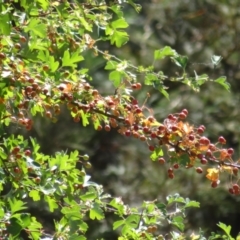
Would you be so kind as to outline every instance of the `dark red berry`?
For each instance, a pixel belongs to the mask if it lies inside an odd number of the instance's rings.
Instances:
[[[168,173],[168,177],[171,179],[175,178],[174,177],[174,173],[172,172],[170,173]]]
[[[132,131],[128,130],[125,132],[125,136],[131,136],[131,132]]]
[[[186,109],[182,109],[184,110],[180,111],[186,115],[188,115],[188,110]]]
[[[184,119],[188,116],[184,113],[182,111],[179,115],[180,120],[181,119]]]
[[[154,151],[155,149],[155,147],[151,145],[150,144],[149,149],[150,151]]]
[[[194,135],[189,135],[189,137],[188,137],[190,141],[193,141],[195,139]]]
[[[217,181],[213,181],[211,184],[211,185],[212,188],[216,188],[218,186],[218,182]]]
[[[179,168],[179,164],[177,163],[176,162],[173,166],[174,169],[178,169]]]
[[[156,138],[157,136],[156,132],[152,132],[151,134],[151,138]]]
[[[233,148],[229,148],[227,151],[229,155],[232,155],[234,153],[234,149]]]
[[[226,139],[222,136],[221,135],[218,139],[218,142],[222,144],[226,144]]]
[[[206,163],[207,165],[208,161],[206,158],[202,158],[201,160],[201,164],[205,165]]]
[[[106,130],[104,131],[110,131],[111,129],[110,125],[105,125],[104,129]]]
[[[25,150],[24,154],[26,155],[24,156],[30,156],[31,155],[31,151],[29,150]]]
[[[197,173],[201,174],[203,171],[201,167],[197,167],[196,170]]]
[[[160,164],[164,164],[166,162],[164,158],[160,157],[159,159],[158,157],[158,161]]]

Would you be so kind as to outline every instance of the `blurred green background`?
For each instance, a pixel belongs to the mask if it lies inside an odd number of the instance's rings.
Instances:
[[[129,6],[125,6],[124,10],[129,26],[128,30],[130,37],[130,42],[120,49],[115,48],[104,42],[98,47],[115,54],[120,58],[128,60],[137,65],[149,66],[153,64],[153,51],[169,45],[180,54],[188,56],[189,60],[187,71],[190,75],[194,75],[194,70],[200,75],[205,73],[214,79],[220,76],[226,76],[231,85],[231,93],[227,91],[219,85],[209,82],[202,87],[200,92],[195,92],[186,86],[178,83],[165,82],[169,88],[170,100],[166,99],[155,89],[145,86],[135,95],[142,104],[149,92],[151,96],[145,105],[153,110],[157,119],[161,121],[170,113],[178,112],[184,108],[188,108],[189,114],[187,120],[190,124],[199,125],[204,124],[207,129],[205,134],[215,143],[220,135],[226,136],[228,146],[234,147],[236,161],[240,155],[240,148],[239,144],[240,132],[240,15],[239,2],[235,0],[151,0],[138,2],[142,5],[142,11],[138,14]],[[223,183],[216,189],[212,189],[209,182],[206,178],[195,173],[194,169],[186,170],[180,169],[173,180],[168,180],[166,172],[167,166],[161,166],[155,162],[151,162],[149,150],[145,144],[138,140],[121,136],[114,130],[110,132],[95,132],[93,126],[83,127],[78,123],[73,122],[66,109],[63,109],[58,122],[54,124],[40,117],[36,119],[33,131],[29,133],[37,138],[42,147],[43,153],[52,154],[56,151],[69,151],[77,149],[82,153],[90,154],[90,160],[93,166],[89,173],[94,181],[104,186],[105,191],[110,193],[114,196],[122,196],[124,201],[132,206],[141,204],[144,199],[150,201],[157,199],[164,201],[167,195],[178,192],[183,196],[200,202],[202,208],[190,210],[187,216],[187,222],[188,234],[201,228],[209,235],[212,231],[218,231],[216,224],[220,221],[232,226],[232,235],[236,236],[240,230],[240,197],[234,197],[229,194],[227,188],[232,179],[221,179]],[[92,83],[102,95],[114,94],[114,88],[108,78],[108,73],[104,70],[105,62],[100,58],[89,53],[85,57],[85,67],[90,67],[90,73],[93,79]],[[89,222],[92,229],[88,234],[88,239],[117,239],[117,234],[112,232],[111,223],[114,216],[110,215],[101,225],[93,221]],[[178,76],[180,70],[169,60],[155,62],[156,71],[162,71],[168,76]],[[49,224],[50,229],[53,223],[45,211],[38,212],[34,206],[33,211],[40,215],[44,222]],[[211,62],[211,55],[221,55],[223,59],[218,67],[214,68]],[[143,82],[143,77],[139,75],[139,81]],[[96,35],[100,33],[96,29]],[[167,226],[164,231],[168,232]]]

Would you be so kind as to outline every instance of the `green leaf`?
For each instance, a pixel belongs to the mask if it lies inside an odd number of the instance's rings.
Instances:
[[[59,207],[57,203],[56,204],[56,200],[51,197],[47,195],[45,195],[44,198],[47,203],[48,203],[50,212],[54,212],[54,209],[58,209]]]
[[[88,124],[89,126],[89,120],[88,122],[87,114],[84,113],[83,110],[80,110],[80,113],[82,121],[83,126],[86,127]]]
[[[46,11],[48,9],[49,5],[49,4],[48,0],[37,0],[37,1],[41,6],[43,9],[44,10]]]
[[[177,54],[177,52],[175,50],[168,46],[165,47],[159,50],[155,50],[154,53],[154,59],[156,60],[165,58],[167,56],[176,56]]]
[[[186,201],[186,203],[185,208],[190,207],[198,207],[199,208],[200,207],[200,203],[196,201]]]
[[[118,214],[121,215],[125,214],[124,213],[124,206],[123,202],[121,198],[115,198],[108,204],[111,206],[117,209],[118,210]]]
[[[157,84],[159,81],[160,83],[158,76],[155,74],[151,73],[147,73],[144,80],[144,84],[146,85],[150,85]]]
[[[107,62],[107,63],[104,69],[108,70],[112,70],[117,68],[117,66],[119,63],[115,61],[111,60],[110,60],[108,61]]]
[[[114,29],[121,28],[127,28],[129,26],[127,22],[123,19],[119,19],[117,20],[112,22],[111,24]]]
[[[9,35],[11,31],[11,23],[9,14],[10,8],[5,11],[4,10],[3,12],[4,8],[3,6],[2,12],[0,14],[0,23],[1,21],[0,28],[0,34],[7,35]]]
[[[176,65],[184,69],[186,68],[188,61],[188,57],[179,55],[179,56],[172,57],[172,59]]]
[[[119,87],[119,86],[121,83],[123,75],[121,72],[117,71],[113,71],[109,74],[109,78],[112,82],[113,80],[114,87],[117,87],[115,88]]]
[[[224,76],[222,76],[215,80],[215,82],[216,82],[223,86],[227,91],[230,91],[230,84],[226,81],[226,77]]]
[[[69,238],[69,240],[86,240],[87,238],[85,236],[81,235],[82,236],[76,235],[73,236],[72,234]]]
[[[10,200],[12,199],[9,199],[9,203],[12,214],[13,213],[20,211],[24,209],[26,209],[28,208],[23,205],[27,204],[19,200],[14,199]]]
[[[167,214],[166,205],[162,203],[157,203],[155,204],[158,209],[165,215]]]
[[[160,90],[159,88],[160,93],[162,93],[169,101],[169,95],[167,91],[165,89],[161,88]]]
[[[31,222],[30,215],[26,213],[22,213],[20,216],[21,221],[22,223],[21,224],[23,228],[25,228],[29,226]]]
[[[29,196],[32,197],[33,200],[35,201],[39,201],[40,200],[40,196],[39,191],[35,190],[31,190],[29,193]]]
[[[49,59],[49,63],[48,61],[49,65],[49,66],[52,72],[54,72],[58,69],[59,65],[59,63],[57,60],[56,62],[53,56],[50,56]]]
[[[79,51],[75,51],[71,56],[68,48],[67,50],[65,50],[63,55],[62,62],[62,67],[71,67],[75,68],[77,65],[75,63],[79,62],[85,59],[83,57],[82,55],[79,55]]]
[[[85,194],[80,196],[80,197],[83,201],[87,201],[95,199],[97,197],[96,193],[92,192],[88,192]]]
[[[113,230],[115,230],[124,224],[125,224],[125,220],[117,220],[119,221],[115,221],[113,224]]]
[[[7,225],[7,230],[9,234],[10,234],[14,237],[17,237],[22,229],[21,223],[20,223],[19,219],[15,218],[11,218],[10,221],[11,223],[8,227]]]
[[[155,161],[159,158],[157,157],[163,156],[163,152],[161,148],[156,148],[152,153],[150,156],[150,157],[152,161]]]
[[[138,223],[139,225],[140,216],[135,214],[131,214],[133,215],[129,215],[126,219],[125,222],[133,228],[137,227]]]
[[[111,36],[110,40],[111,44],[114,44],[114,42],[119,49],[122,45],[123,45],[128,42],[129,38],[128,34],[126,32],[122,31],[117,31],[115,30]]]
[[[93,221],[95,219],[100,220],[104,219],[104,215],[103,212],[98,203],[95,202],[92,209],[90,211],[90,217]]]
[[[179,230],[183,232],[184,230],[184,226],[185,228],[183,221],[184,221],[183,217],[179,216],[175,216],[177,217],[173,217],[172,222],[173,225],[176,226]]]
[[[30,19],[27,26],[25,27],[25,31],[27,32],[31,31],[33,34],[42,38],[45,38],[47,34],[47,32],[46,25],[42,23],[41,24],[41,20],[36,18],[30,18]]]
[[[229,240],[234,240],[234,238],[232,238],[230,234],[231,228],[231,226],[227,226],[226,224],[219,222],[220,223],[216,225],[221,228],[227,235],[229,238]]]

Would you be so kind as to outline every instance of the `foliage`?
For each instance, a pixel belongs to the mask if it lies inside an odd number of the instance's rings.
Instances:
[[[144,104],[140,106],[133,93],[142,88],[139,78],[143,79],[143,84],[155,88],[165,97],[169,98],[166,83],[170,81],[185,84],[197,92],[205,82],[215,82],[229,91],[230,87],[224,76],[213,79],[206,74],[198,75],[196,71],[192,77],[186,70],[188,58],[179,54],[169,46],[154,51],[152,66],[136,66],[129,61],[123,60],[99,47],[103,43],[121,48],[130,39],[126,29],[129,25],[124,16],[123,5],[130,4],[136,11],[140,11],[140,6],[130,0],[122,2],[87,1],[83,3],[76,1],[53,1],[43,0],[27,1],[9,1],[0,3],[1,16],[0,72],[1,76],[0,91],[1,146],[0,151],[1,162],[0,166],[1,182],[0,235],[2,239],[20,239],[26,236],[31,239],[39,239],[47,236],[53,239],[86,239],[86,233],[89,229],[87,219],[102,221],[108,213],[114,214],[113,230],[118,232],[120,239],[184,239],[188,236],[185,224],[186,208],[199,207],[199,203],[183,198],[177,194],[168,197],[164,203],[157,200],[143,202],[141,206],[130,207],[119,197],[113,197],[103,191],[102,186],[91,181],[87,171],[91,166],[88,155],[77,151],[69,152],[57,152],[52,156],[41,153],[37,140],[31,137],[27,139],[21,135],[6,134],[8,128],[13,125],[31,132],[35,117],[39,115],[56,123],[63,105],[67,107],[74,122],[79,122],[85,127],[91,123],[96,131],[104,130],[108,132],[115,127],[120,134],[128,137],[132,136],[146,143],[151,153],[150,158],[158,164],[169,163],[168,178],[174,178],[175,170],[181,167],[185,169],[194,168],[201,175],[205,170],[213,188],[219,186],[221,174],[228,174],[231,178],[230,194],[240,195],[240,188],[237,182],[239,165],[232,157],[234,150],[230,148],[222,148],[226,141],[224,137],[220,136],[217,143],[211,143],[208,138],[202,135],[206,128],[202,125],[197,127],[185,122],[189,110],[184,109],[180,112],[168,115],[162,123],[154,117],[153,111]],[[109,74],[109,80],[114,85],[114,95],[103,96],[91,83],[92,77],[89,68],[84,65],[89,55],[99,57],[105,61],[105,69]],[[28,211],[32,202],[39,202],[52,213],[59,212],[61,217],[54,221],[55,230],[49,234],[42,222]],[[182,73],[178,77],[168,76],[163,71],[156,71],[154,67],[155,63],[169,57]],[[225,232],[221,239],[230,239],[230,227],[220,222],[219,227]],[[198,234],[190,233],[189,239],[206,239],[200,230]],[[221,56],[212,56],[212,63],[215,67],[221,60]],[[161,233],[161,227],[170,224],[169,234]],[[219,234],[213,233],[210,239],[219,239]]]

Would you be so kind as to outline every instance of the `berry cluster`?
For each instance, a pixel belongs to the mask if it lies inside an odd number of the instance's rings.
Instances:
[[[152,153],[151,158],[162,164],[167,162],[171,165],[168,171],[169,178],[174,178],[174,171],[180,167],[190,168],[194,167],[197,173],[203,173],[202,166],[206,165],[209,161],[216,164],[217,168],[207,169],[208,173],[206,176],[212,183],[212,187],[216,187],[219,183],[219,175],[223,172],[227,172],[236,177],[240,166],[233,162],[232,156],[235,151],[231,148],[227,149],[222,147],[226,142],[225,138],[220,136],[217,143],[212,143],[207,137],[203,136],[205,130],[205,126],[195,127],[184,121],[188,114],[188,110],[184,108],[181,112],[174,114],[169,114],[162,124],[156,120],[147,107],[139,105],[137,100],[129,94],[130,90],[137,90],[141,89],[141,83],[133,83],[126,81],[122,83],[121,91],[117,89],[115,94],[110,96],[104,97],[85,80],[74,82],[67,80],[57,84],[53,82],[47,83],[41,80],[41,75],[36,73],[33,77],[27,70],[21,60],[17,60],[14,62],[6,62],[4,68],[8,72],[8,76],[3,79],[10,90],[16,93],[15,95],[6,95],[1,98],[1,102],[5,107],[9,115],[5,116],[12,122],[24,126],[28,131],[33,127],[33,121],[29,113],[35,114],[39,112],[54,122],[61,111],[60,105],[66,105],[70,111],[75,122],[81,122],[85,127],[91,119],[96,130],[100,130],[111,131],[112,128],[117,128],[119,133],[127,137],[131,136],[145,142]],[[159,150],[163,147],[166,147],[168,151],[168,160],[164,159],[161,155]],[[236,190],[236,182],[234,186],[230,192],[238,195],[240,191]],[[63,79],[69,75],[68,71],[61,73]],[[187,154],[189,161],[181,160]],[[42,71],[49,71],[46,67],[42,66]],[[4,61],[5,57],[0,55],[1,61]],[[129,90],[124,92],[122,89]]]

